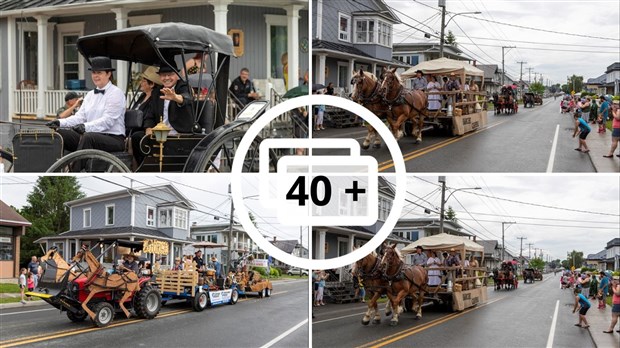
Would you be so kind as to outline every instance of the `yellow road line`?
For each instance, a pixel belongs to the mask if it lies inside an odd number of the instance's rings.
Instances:
[[[373,341],[357,347],[359,348],[368,347],[377,348],[382,347],[423,331],[427,329],[464,315],[466,314],[485,307],[506,297],[505,296],[458,313],[454,313],[444,317],[436,319],[422,325],[406,329],[402,331]]]
[[[445,140],[427,147],[413,151],[402,156],[405,162],[421,156],[444,147],[453,143],[460,141],[469,137],[475,135],[492,128],[504,123],[509,120],[505,120],[493,124],[481,129],[476,130],[475,132],[471,132],[456,138],[447,139]],[[393,160],[389,160],[379,164],[379,172],[384,171],[394,166]]]
[[[85,333],[112,328],[114,327],[123,326],[144,321],[147,319],[130,319],[128,320],[111,324],[106,327],[102,328],[95,327],[64,331],[53,334],[43,334],[32,337],[14,339],[0,342],[0,348],[11,347],[39,342]],[[158,319],[181,314],[192,312],[192,310],[178,310],[158,315],[158,316],[153,319]]]

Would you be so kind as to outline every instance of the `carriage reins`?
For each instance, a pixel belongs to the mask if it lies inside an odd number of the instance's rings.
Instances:
[[[408,93],[413,93],[413,90],[405,89],[402,84],[399,83],[399,87],[398,92],[395,98],[391,100],[387,99],[387,95],[390,89],[386,88],[386,92],[383,98],[384,103],[388,105],[390,112],[393,106],[403,105],[405,104],[409,106],[419,114],[424,115],[421,110],[417,108],[412,104],[408,102],[404,95]],[[405,93],[402,92],[405,91]]]
[[[382,100],[381,96],[378,94],[379,86],[380,85],[377,80],[376,82],[375,80],[375,86],[371,92],[371,94],[367,97],[363,95],[363,91],[357,96],[359,97],[354,100],[357,102],[362,104],[367,103],[372,103],[373,99],[379,97],[378,101],[381,102]],[[359,95],[360,96],[362,97],[360,99]]]
[[[384,278],[390,282],[406,280],[410,282],[414,286],[420,290],[424,290],[420,284],[416,283],[414,279],[410,278],[405,271],[417,266],[406,265],[402,260],[399,260],[399,264],[398,268],[395,273],[391,276],[387,274],[387,269],[383,274]]]

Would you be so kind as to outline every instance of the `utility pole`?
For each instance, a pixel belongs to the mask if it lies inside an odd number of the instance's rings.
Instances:
[[[444,0],[439,0],[438,2],[438,6],[442,8],[441,26],[440,41],[440,51],[439,55],[441,59],[442,58],[444,57],[444,41],[445,21],[445,17],[446,11],[445,7],[446,5],[446,1]]]
[[[515,224],[517,223],[515,222],[502,222],[502,249],[501,260],[504,261],[504,252],[505,248],[504,235],[505,227],[504,227],[507,223],[508,225]]]
[[[541,249],[539,248],[534,248],[535,250],[535,257],[534,257],[536,260],[537,256],[537,251]]]
[[[511,49],[509,48],[514,48],[517,46],[502,46],[502,77],[501,81],[502,87],[504,84],[504,78],[506,74],[505,71],[504,61],[505,51],[504,51],[506,48]]]
[[[440,214],[440,234],[444,232],[444,219],[445,199],[446,180],[446,176],[439,176],[438,180],[442,185],[441,203]]]
[[[528,83],[531,83],[531,74],[533,69],[532,67],[528,67],[527,69],[529,74],[528,81]]]
[[[520,82],[522,81],[523,73],[523,64],[527,64],[527,62],[520,61],[522,62],[518,62],[516,63],[520,64]]]
[[[234,221],[233,217],[234,211],[234,205],[231,192],[231,186],[229,183],[229,194],[231,194],[231,202],[230,219],[229,223],[228,244],[227,249],[228,247],[228,256],[226,273],[224,274],[228,274],[231,271],[232,267],[232,247],[233,229],[233,225]]]
[[[531,247],[535,244],[531,243],[526,244],[528,245],[528,258],[531,258]]]
[[[518,240],[519,238],[521,243],[520,250],[520,257],[522,257],[523,245],[523,240],[528,238],[524,237],[517,237]]]

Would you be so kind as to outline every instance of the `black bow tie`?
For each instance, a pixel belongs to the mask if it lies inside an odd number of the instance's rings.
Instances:
[[[103,89],[95,89],[94,92],[96,94],[100,94],[98,93],[105,94],[105,90]]]

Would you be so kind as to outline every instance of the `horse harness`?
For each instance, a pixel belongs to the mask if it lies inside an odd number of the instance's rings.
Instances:
[[[358,275],[364,280],[385,280],[385,276],[380,268],[380,259],[377,257],[374,264],[372,268],[369,272],[365,272],[362,268],[358,268]],[[368,291],[373,291],[373,289],[377,289],[381,290],[386,289],[390,286],[385,286],[375,285],[371,286],[367,284],[363,284]]]
[[[400,260],[398,268],[393,275],[388,275],[387,270],[383,274],[383,278],[391,283],[393,282],[397,282],[405,280],[409,281],[411,284],[420,290],[423,290],[422,285],[415,282],[416,281],[407,275],[407,271],[412,269],[418,266],[412,265],[404,265],[406,264]]]
[[[387,97],[387,89],[383,99],[384,103],[388,105],[389,110],[391,111],[393,107],[403,105],[408,105],[419,114],[423,115],[422,111],[417,108],[411,103],[408,102],[406,98],[407,95],[410,94],[412,95],[414,91],[404,88],[399,82],[399,87],[397,95],[393,99],[389,100]]]

